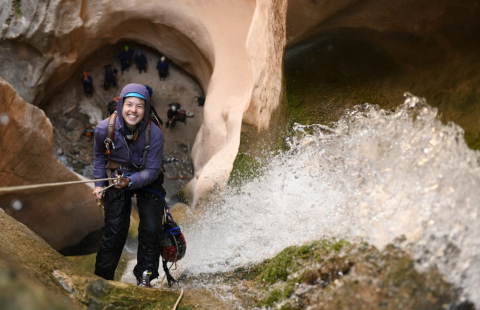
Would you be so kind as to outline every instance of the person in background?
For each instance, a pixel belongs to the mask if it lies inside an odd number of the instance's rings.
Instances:
[[[95,126],[94,126],[91,124],[87,124],[87,125],[84,131],[83,135],[87,137],[88,137],[88,141],[91,141],[94,135],[95,130]]]
[[[164,56],[162,56],[160,60],[158,62],[156,67],[159,73],[160,80],[163,81],[165,80],[169,72],[169,66],[168,62]]]
[[[99,123],[95,129],[94,144],[93,177],[97,179],[120,176],[114,183],[115,186],[104,189],[106,182],[96,182],[93,194],[97,199],[103,199],[105,220],[104,235],[96,257],[95,274],[107,280],[113,280],[115,272],[127,238],[132,204],[131,199],[136,196],[140,221],[138,231],[137,263],[133,270],[138,286],[150,287],[150,281],[160,276],[158,272],[161,251],[160,242],[164,212],[164,198],[166,194],[163,184],[162,159],[163,161],[164,137],[160,129],[153,121],[149,123],[150,96],[145,86],[138,84],[128,84],[123,89],[119,97],[116,107],[116,113]],[[107,148],[107,135],[112,135],[112,147]],[[108,129],[112,116],[115,123],[114,129]],[[147,147],[147,134],[150,138]]]
[[[118,74],[118,70],[110,64],[105,66],[105,70],[104,89],[107,91],[111,84],[113,87],[117,88],[116,75]]]
[[[146,71],[147,65],[147,60],[145,55],[143,54],[142,54],[141,50],[138,50],[136,55],[135,55],[134,59],[140,74],[143,71],[148,72]]]
[[[169,103],[169,108],[167,112],[167,121],[165,127],[167,128],[172,127],[170,128],[174,128],[177,120],[177,117],[179,109],[179,105],[175,103],[171,103],[170,105]]]
[[[120,60],[121,66],[121,71],[122,75],[125,70],[128,72],[129,70],[130,62],[132,58],[134,52],[132,48],[131,50],[128,45],[125,45],[124,50],[121,51],[118,55],[118,59]]]
[[[87,71],[83,71],[83,75],[81,79],[81,83],[83,87],[84,92],[86,95],[88,97],[93,95],[93,81],[92,77],[88,75]]]

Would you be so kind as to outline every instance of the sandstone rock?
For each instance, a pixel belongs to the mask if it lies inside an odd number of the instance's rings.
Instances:
[[[0,125],[0,187],[18,185],[36,184],[79,180],[78,176],[57,161],[51,152],[52,142],[52,127],[42,110],[27,103],[17,96],[14,89],[0,77],[0,90],[3,102],[0,106],[0,114],[5,113],[11,118],[7,126]],[[57,250],[70,246],[75,245],[89,233],[100,229],[103,225],[103,216],[101,210],[97,207],[90,188],[86,185],[75,185],[63,187],[54,187],[43,189],[27,190],[14,193],[0,194],[0,204],[7,213],[28,226]],[[22,207],[18,209],[14,202],[20,203]]]
[[[88,100],[83,100],[80,106],[80,112],[87,116],[89,120],[89,123],[96,126],[99,122],[103,120],[103,114],[101,109],[95,104]]]

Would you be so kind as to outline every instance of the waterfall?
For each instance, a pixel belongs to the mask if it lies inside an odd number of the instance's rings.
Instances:
[[[288,141],[289,150],[269,157],[258,177],[240,188],[232,188],[225,192],[221,204],[209,207],[200,217],[185,225],[184,230],[188,246],[186,256],[179,265],[183,273],[193,274],[219,272],[260,261],[273,256],[288,246],[301,244],[325,237],[342,237],[349,240],[362,239],[381,248],[398,237],[405,236],[405,250],[417,260],[419,269],[436,265],[448,281],[463,289],[465,297],[480,305],[480,231],[479,227],[480,199],[480,185],[479,152],[469,149],[463,138],[463,129],[452,123],[442,124],[437,117],[437,109],[428,106],[424,100],[407,93],[405,103],[393,111],[387,111],[370,104],[360,105],[349,111],[333,126],[295,124],[293,137]]]

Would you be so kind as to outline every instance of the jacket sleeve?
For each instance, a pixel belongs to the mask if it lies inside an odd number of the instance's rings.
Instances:
[[[105,166],[106,166],[105,152],[106,150],[104,142],[106,135],[106,130],[97,126],[95,130],[94,141],[94,148],[93,171],[93,179],[99,179],[106,178]],[[106,182],[95,182],[95,187],[102,187],[106,185]]]
[[[152,182],[157,178],[161,171],[163,156],[164,143],[164,139],[163,135],[161,131],[157,126],[152,124],[151,131],[150,146],[147,153],[146,158],[145,168],[142,170],[133,174],[129,177],[132,182],[132,184],[129,190],[132,190],[140,188]]]

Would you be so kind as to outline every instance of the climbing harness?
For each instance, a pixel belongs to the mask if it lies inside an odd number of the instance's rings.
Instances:
[[[104,142],[106,150],[105,153],[106,156],[110,155],[112,150],[115,150],[114,138],[115,132],[115,126],[117,115],[117,111],[116,111],[110,115],[108,121],[106,138],[105,138]],[[143,163],[139,168],[132,160],[131,163],[138,169],[143,169],[145,166],[147,153],[150,146],[151,126],[151,119],[149,116],[146,127],[145,142],[145,146],[143,156]],[[130,150],[125,140],[125,144],[128,150],[128,154],[130,155]],[[138,136],[138,130],[133,138],[135,141]]]

